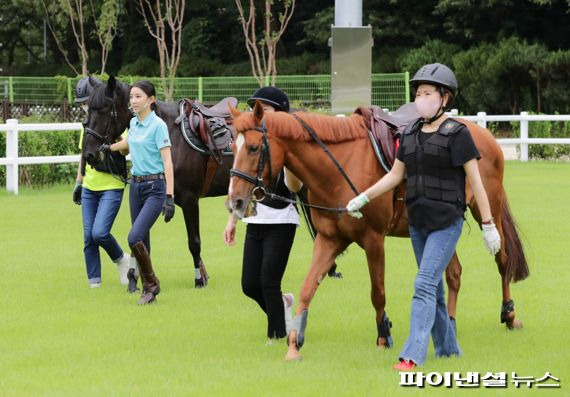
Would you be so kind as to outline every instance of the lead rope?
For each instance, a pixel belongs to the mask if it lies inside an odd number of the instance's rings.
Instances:
[[[330,152],[326,146],[307,123],[295,114],[291,115],[298,121],[309,134],[312,138],[325,152],[333,162],[341,174],[347,182],[357,197],[359,193],[355,186],[350,179],[334,156]]]

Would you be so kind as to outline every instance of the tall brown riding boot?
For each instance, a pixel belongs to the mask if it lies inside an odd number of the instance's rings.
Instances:
[[[139,305],[151,303],[156,301],[156,297],[160,292],[160,285],[159,280],[155,275],[152,266],[150,256],[143,242],[139,241],[131,247],[132,252],[136,258],[138,263],[143,290],[138,302]]]

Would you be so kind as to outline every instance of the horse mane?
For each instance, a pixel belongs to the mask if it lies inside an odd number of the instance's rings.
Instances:
[[[308,124],[315,132],[318,137],[325,143],[338,143],[363,138],[369,135],[362,116],[353,113],[350,117],[338,117],[316,113],[298,112],[294,114]],[[299,121],[289,114],[284,112],[276,112],[272,113],[265,113],[264,117],[267,127],[268,133],[275,136],[300,141],[311,141],[312,138]],[[253,113],[249,112],[243,114],[233,122],[237,132],[238,131],[254,127]]]
[[[101,109],[109,105],[113,98],[107,95],[107,90],[108,84],[102,83],[95,86],[89,97],[88,104],[89,107],[95,109]],[[116,97],[118,100],[117,105],[122,106],[128,105],[129,100],[130,90],[128,85],[117,80],[115,89]]]

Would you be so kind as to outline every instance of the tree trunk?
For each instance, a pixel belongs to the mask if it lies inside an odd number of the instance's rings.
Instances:
[[[273,17],[276,11],[271,9],[276,0],[264,0],[263,23],[264,29],[262,35],[263,39],[258,41],[255,22],[256,18],[256,9],[254,0],[250,0],[247,17],[241,0],[235,0],[236,5],[239,13],[239,20],[241,24],[244,35],[245,46],[249,56],[253,76],[262,88],[269,77],[271,80],[271,85],[275,85],[277,76],[276,61],[276,47],[288,24],[294,12],[295,4],[295,0],[280,0],[284,8],[283,13],[279,13],[278,24],[278,29],[274,30],[275,21]]]

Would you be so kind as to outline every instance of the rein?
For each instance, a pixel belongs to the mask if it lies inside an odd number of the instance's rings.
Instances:
[[[347,182],[357,197],[360,194],[340,164],[316,134],[312,128],[303,120],[295,114],[291,115],[298,121],[309,134],[314,141],[320,146],[333,162],[341,174]]]
[[[344,207],[328,207],[316,205],[309,204],[304,202],[300,200],[299,203],[304,207],[312,208],[324,211],[333,212],[343,213],[349,211]],[[285,202],[293,204],[297,204],[296,200],[291,199],[269,192],[265,192],[265,196],[269,197],[270,199],[274,199]]]

